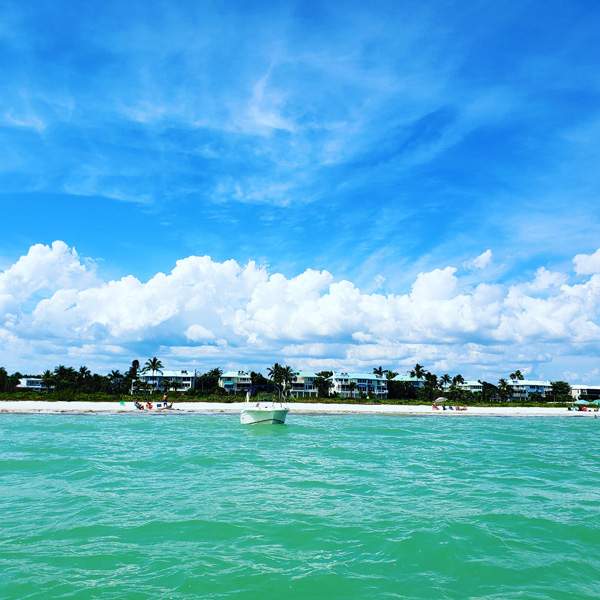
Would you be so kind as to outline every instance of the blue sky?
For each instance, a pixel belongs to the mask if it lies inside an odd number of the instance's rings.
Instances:
[[[4,225],[0,242],[0,267],[7,275],[33,247],[62,241],[95,278],[94,289],[131,276],[145,284],[189,257],[208,256],[216,265],[232,260],[243,270],[250,261],[291,281],[310,270],[331,273],[332,282],[350,281],[369,301],[411,294],[420,274],[456,269],[454,295],[474,295],[478,285],[500,286],[505,291],[537,281],[540,269],[559,274],[552,289],[534,291],[537,301],[565,293],[559,286],[595,285],[595,269],[573,269],[576,255],[593,256],[600,246],[598,201],[600,116],[600,6],[595,2],[522,2],[511,5],[487,1],[363,2],[56,2],[4,2],[0,19],[0,190]],[[549,323],[540,338],[557,345],[537,349],[533,333],[517,348],[518,334],[490,339],[458,318],[436,341],[396,334],[394,352],[358,320],[353,329],[274,336],[260,351],[238,325],[213,336],[198,341],[183,335],[197,320],[159,330],[150,322],[130,339],[116,337],[119,329],[94,337],[95,353],[78,355],[97,316],[88,316],[75,333],[51,331],[33,315],[40,300],[51,301],[62,288],[40,283],[33,294],[5,311],[5,354],[0,360],[15,369],[94,360],[98,369],[161,353],[166,359],[207,369],[222,358],[222,366],[255,367],[278,360],[300,367],[325,366],[369,369],[379,363],[401,370],[417,361],[433,368],[496,376],[514,360],[534,375],[594,377],[596,350],[574,324],[584,313],[566,310],[563,338]],[[477,360],[457,357],[466,342],[478,345]],[[586,307],[585,322],[598,324],[597,304]],[[229,307],[223,298],[206,310],[221,316]],[[251,290],[233,303],[242,311],[253,301]],[[214,355],[198,353],[198,345],[216,348]],[[20,290],[6,287],[5,295],[16,299]]]

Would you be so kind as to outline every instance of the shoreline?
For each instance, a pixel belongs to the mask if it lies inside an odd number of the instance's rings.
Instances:
[[[590,411],[570,411],[565,408],[551,407],[512,407],[508,406],[490,407],[471,406],[464,411],[448,410],[433,410],[431,405],[373,405],[293,403],[290,407],[290,415],[297,414],[339,415],[348,414],[360,414],[451,417],[476,416],[525,417],[565,417],[598,418],[600,412]],[[24,400],[16,401],[8,401],[0,400],[0,413],[27,414],[120,414],[128,413],[145,414],[239,414],[245,406],[245,402],[231,403],[203,403],[175,402],[174,410],[156,409],[139,410],[135,408],[133,402],[115,403],[116,402],[54,401]]]

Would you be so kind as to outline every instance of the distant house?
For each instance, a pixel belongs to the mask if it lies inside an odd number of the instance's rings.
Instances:
[[[467,380],[462,383],[458,384],[458,389],[474,393],[483,393],[483,385],[481,381],[475,380]]]
[[[318,391],[313,382],[317,377],[316,373],[311,371],[300,370],[294,372],[294,377],[289,388],[288,388],[290,396],[297,398],[312,397],[317,397]]]
[[[252,384],[251,376],[249,372],[245,371],[227,371],[221,375],[218,385],[229,393],[237,394],[238,393],[244,393]]]
[[[17,385],[17,389],[23,389],[35,391],[47,391],[48,388],[42,382],[41,377],[28,377],[19,379],[19,384]]]
[[[408,375],[397,375],[391,380],[395,382],[400,382],[409,383],[417,390],[421,388],[425,384],[426,380],[424,377],[416,377]]]
[[[527,400],[530,394],[537,393],[544,397],[551,396],[552,392],[552,386],[549,381],[529,380],[509,380],[507,383],[510,393],[510,399],[513,401],[520,401]]]
[[[333,386],[331,391],[340,397],[359,398],[361,393],[370,394],[379,399],[386,399],[388,391],[387,386],[387,380],[384,376],[371,373],[349,372],[334,372],[331,378]]]
[[[574,399],[586,398],[587,399],[596,399],[600,398],[600,385],[592,385],[576,384],[571,386],[571,394]]]
[[[188,370],[171,370],[155,371],[153,375],[151,371],[144,372],[139,375],[138,379],[150,386],[150,390],[169,389],[171,383],[176,382],[178,383],[177,391],[185,392],[194,387],[197,375],[195,370],[192,369]]]

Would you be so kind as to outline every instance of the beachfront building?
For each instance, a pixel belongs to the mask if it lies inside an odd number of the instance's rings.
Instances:
[[[232,394],[245,393],[246,391],[252,384],[251,376],[249,372],[239,370],[241,371],[228,371],[222,374],[219,380],[218,385],[229,393]]]
[[[43,383],[41,378],[37,377],[27,377],[19,379],[19,384],[17,385],[17,389],[22,389],[36,391],[40,392],[43,391],[47,391],[48,388]]]
[[[600,385],[594,385],[576,384],[571,386],[571,394],[574,400],[583,399],[591,400],[600,399]]]
[[[155,391],[159,389],[168,390],[176,387],[177,391],[185,392],[194,387],[197,375],[195,370],[170,370],[156,371],[153,373],[149,371],[142,372],[138,377],[139,381],[143,382],[148,389]]]
[[[391,381],[409,383],[417,390],[421,388],[425,384],[426,380],[424,377],[416,377],[408,375],[396,375]]]
[[[331,381],[333,385],[330,392],[336,394],[340,397],[355,398],[361,398],[361,393],[381,399],[387,399],[387,380],[384,376],[371,373],[349,372],[334,372]]]
[[[458,389],[466,391],[473,393],[483,393],[483,385],[481,381],[475,380],[467,380],[462,383],[458,384]]]
[[[313,397],[317,397],[318,391],[314,385],[314,381],[317,376],[315,372],[302,370],[294,371],[294,377],[288,389],[289,395],[295,398]]]
[[[549,381],[527,380],[509,380],[507,384],[510,391],[510,399],[513,401],[526,401],[530,395],[534,393],[540,394],[544,398],[552,395],[552,386]]]

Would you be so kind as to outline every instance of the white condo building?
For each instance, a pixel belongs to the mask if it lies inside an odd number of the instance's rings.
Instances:
[[[340,397],[359,398],[361,393],[370,394],[379,399],[387,399],[387,380],[385,376],[377,375],[373,373],[347,372],[334,372],[331,380],[333,384],[331,392],[336,393]]]
[[[238,393],[244,393],[252,384],[251,376],[249,372],[245,371],[227,371],[221,375],[218,385],[229,393],[237,394]]]
[[[507,384],[511,394],[511,400],[527,400],[530,394],[534,393],[538,393],[544,398],[552,394],[552,386],[549,381],[529,380],[508,380]]]
[[[290,396],[297,398],[312,397],[317,397],[318,391],[313,382],[317,376],[315,372],[302,370],[294,371],[294,378],[289,389]]]
[[[426,380],[424,377],[416,377],[409,375],[396,375],[391,381],[409,383],[417,390],[421,388],[424,384]]]
[[[195,386],[196,371],[192,369],[188,370],[169,370],[155,371],[154,374],[150,371],[143,372],[139,375],[138,379],[149,385],[152,391],[169,388],[169,384],[176,381],[178,385],[177,390],[184,393]]]
[[[572,397],[576,400],[582,398],[589,398],[596,399],[600,398],[600,385],[575,384],[571,386],[571,393]]]
[[[47,391],[47,387],[42,383],[41,377],[27,377],[19,380],[17,388],[22,389],[27,389],[35,391]]]
[[[458,384],[458,388],[462,390],[468,391],[474,393],[483,393],[483,385],[481,381],[475,380],[467,380],[462,383]],[[446,391],[450,386],[446,387],[443,389]]]

